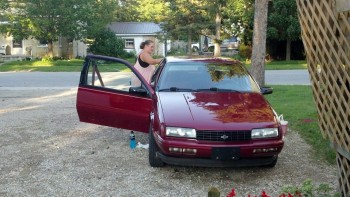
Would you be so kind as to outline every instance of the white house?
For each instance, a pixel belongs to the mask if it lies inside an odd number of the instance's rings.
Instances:
[[[161,56],[165,56],[165,52],[167,47],[170,43],[168,41],[167,46],[157,38],[159,34],[161,34],[162,30],[159,24],[151,22],[112,22],[107,27],[116,34],[115,35],[123,39],[125,43],[125,50],[129,52],[134,50],[137,53],[141,52],[140,45],[144,40],[150,40],[154,41],[155,45],[155,54]]]
[[[42,57],[46,55],[48,50],[48,46],[47,43],[43,43],[35,39],[26,39],[18,41],[14,40],[12,36],[0,35],[0,53],[4,55],[21,56]],[[54,56],[68,58],[83,57],[87,55],[87,46],[83,42],[74,40],[70,41],[60,36],[57,41],[53,43],[53,48]]]
[[[124,38],[125,48],[126,51],[135,51],[136,54],[141,51],[140,46],[141,42],[149,39],[155,42],[155,55],[165,56],[165,48],[169,48],[157,38],[158,34],[162,31],[159,24],[154,23],[150,22],[112,22],[107,27],[112,31],[119,37]],[[19,56],[44,57],[48,50],[47,44],[34,39],[27,39],[19,41],[14,40],[12,36],[0,35],[0,54],[6,55]],[[84,43],[80,41],[74,40],[70,40],[60,37],[57,41],[53,43],[53,48],[54,56],[68,58],[85,57],[87,53],[88,46]],[[168,45],[170,44],[168,40]]]

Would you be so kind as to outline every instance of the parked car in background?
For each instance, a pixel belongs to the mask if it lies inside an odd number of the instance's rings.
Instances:
[[[202,44],[202,51],[207,52],[209,51],[212,52],[214,51],[214,43],[208,43],[208,46],[204,46],[206,45]],[[199,52],[200,45],[199,47],[199,43],[195,43],[191,45],[193,51],[197,52],[198,50]]]
[[[166,58],[158,66],[152,78],[151,84],[147,83],[137,70],[125,60],[102,56],[88,55],[85,60],[80,79],[76,106],[80,121],[130,130],[148,133],[149,137],[149,164],[154,167],[160,167],[166,164],[193,166],[222,167],[245,166],[275,166],[279,155],[284,145],[284,138],[280,122],[274,110],[265,99],[263,95],[272,93],[272,89],[267,87],[260,87],[240,62],[232,60],[219,58],[197,59],[182,59]],[[131,86],[130,81],[134,75],[141,81],[141,86],[137,87]]]
[[[234,37],[232,37],[228,39],[224,39],[221,44],[220,47],[222,51],[233,50],[238,50],[238,49],[240,42],[238,37],[232,36]],[[204,44],[202,44],[202,51],[207,52],[207,51],[212,52],[214,51],[214,48],[215,46],[213,42],[209,41],[207,46]],[[200,45],[199,47],[199,43],[195,43],[191,45],[193,51],[199,51]]]
[[[5,45],[1,45],[0,48],[0,55],[5,55],[6,53],[6,46]]]
[[[221,50],[234,50],[238,49],[240,43],[238,38],[236,37],[232,37],[229,39],[224,39],[220,46]]]

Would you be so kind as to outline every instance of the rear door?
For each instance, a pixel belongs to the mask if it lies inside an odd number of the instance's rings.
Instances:
[[[90,55],[86,57],[81,76],[77,96],[76,106],[80,121],[119,128],[144,132],[148,132],[150,115],[152,108],[152,96],[154,92],[152,88],[130,64],[126,61],[121,59],[102,56]],[[131,85],[132,80],[141,80],[141,86],[135,87]]]

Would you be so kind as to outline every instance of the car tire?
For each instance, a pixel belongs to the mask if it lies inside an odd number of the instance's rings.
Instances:
[[[165,164],[158,156],[157,158],[157,153],[159,149],[158,148],[153,135],[152,127],[150,125],[149,138],[149,163],[151,167],[161,167],[165,165]]]
[[[214,46],[210,46],[208,49],[209,52],[214,52]]]
[[[192,49],[193,52],[198,52],[199,50],[200,49],[196,46],[195,45]]]
[[[275,167],[276,163],[277,165],[278,156],[274,159],[276,160],[274,160],[269,164],[268,164],[263,167],[271,168]]]

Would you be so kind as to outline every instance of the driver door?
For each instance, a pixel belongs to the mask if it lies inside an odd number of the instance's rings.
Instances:
[[[146,83],[139,73],[127,62],[121,59],[102,56],[90,55],[86,57],[81,75],[77,96],[76,106],[80,121],[90,123],[107,126],[144,132],[148,132],[149,123],[151,110],[152,110],[152,96],[154,92],[150,85]],[[141,81],[141,86],[137,87],[130,86],[132,78]]]

